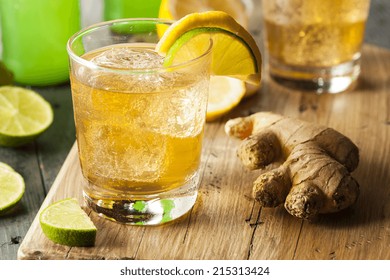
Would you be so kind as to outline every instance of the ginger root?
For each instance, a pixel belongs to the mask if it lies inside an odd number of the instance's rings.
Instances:
[[[335,212],[348,207],[356,201],[359,194],[359,185],[350,174],[357,167],[359,160],[359,149],[350,139],[333,129],[316,124],[267,112],[261,112],[246,117],[229,120],[225,126],[225,130],[228,135],[243,139],[237,153],[243,164],[251,170],[263,168],[274,162],[282,162],[278,167],[262,174],[255,180],[253,188],[253,196],[263,207],[275,207],[283,203],[287,211],[293,216],[304,219],[313,219],[317,214]]]

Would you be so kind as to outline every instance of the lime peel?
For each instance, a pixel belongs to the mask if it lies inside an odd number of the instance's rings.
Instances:
[[[58,244],[69,246],[75,246],[82,247],[93,246],[95,242],[97,230],[94,224],[80,206],[77,199],[73,198],[68,198],[56,202],[43,209],[39,217],[40,224],[43,232],[49,239]]]

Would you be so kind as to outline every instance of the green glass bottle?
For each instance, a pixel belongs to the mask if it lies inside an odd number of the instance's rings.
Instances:
[[[12,71],[16,82],[23,84],[37,86],[44,86],[62,83],[68,80],[68,59],[66,49],[66,44],[69,38],[80,29],[80,8],[78,0],[0,0],[0,16],[1,22],[3,51],[2,60],[8,69]]]
[[[123,18],[157,18],[160,4],[161,0],[105,0],[104,5],[104,16],[105,20],[109,20]]]

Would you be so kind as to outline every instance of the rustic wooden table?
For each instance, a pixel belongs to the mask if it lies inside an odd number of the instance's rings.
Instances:
[[[366,44],[364,49],[363,72],[361,82],[355,91],[335,96],[319,96],[290,91],[279,87],[265,77],[262,88],[258,95],[245,101],[227,117],[218,122],[207,125],[206,150],[208,154],[206,170],[220,161],[226,161],[221,167],[213,170],[214,176],[208,175],[201,187],[200,200],[188,222],[166,227],[143,230],[137,229],[142,235],[137,242],[137,251],[123,248],[121,257],[136,258],[150,258],[257,259],[390,259],[390,64],[390,51],[376,46],[390,49],[390,0],[373,0],[366,32]],[[212,140],[222,136],[222,125],[230,117],[245,114],[258,110],[269,110],[329,125],[349,135],[361,148],[361,162],[358,169],[354,174],[361,184],[362,194],[356,206],[339,214],[323,217],[315,223],[302,222],[286,215],[283,209],[261,209],[246,196],[250,193],[250,186],[230,186],[230,182],[237,179],[225,175],[223,168],[230,168],[229,164],[237,168],[237,176],[254,176],[240,167],[232,149],[225,153],[223,146],[214,145]],[[0,217],[0,259],[16,259],[19,247],[51,187],[75,140],[75,133],[69,84],[59,86],[34,89],[44,96],[53,106],[55,114],[54,124],[35,142],[20,148],[0,148],[0,160],[14,167],[26,179],[26,192],[19,206],[10,214]],[[183,241],[176,242],[177,254],[168,243],[164,245],[165,256],[149,250],[147,244],[161,245],[181,228],[186,228],[190,220],[193,226],[199,223],[199,229],[192,227],[184,233]],[[219,200],[223,195],[237,196],[236,205],[204,205],[208,199]],[[78,251],[88,258],[88,251],[73,250],[64,252],[63,257],[77,258]],[[253,33],[259,37],[259,27],[254,25]],[[107,251],[94,252],[96,257],[107,253]],[[61,252],[57,247],[57,255],[51,255],[60,258]],[[238,144],[226,139],[232,146]],[[154,239],[156,231],[161,236]],[[109,259],[117,257],[108,254]],[[232,231],[226,232],[227,226]]]

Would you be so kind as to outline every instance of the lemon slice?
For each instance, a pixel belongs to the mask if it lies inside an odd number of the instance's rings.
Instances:
[[[84,212],[75,198],[67,198],[50,205],[41,212],[39,219],[41,227],[45,235],[51,240],[56,243],[69,246],[93,246],[95,242],[97,229],[86,213]]]
[[[220,11],[210,11],[202,13],[194,13],[187,15],[170,26],[164,34],[156,46],[156,51],[161,55],[166,56],[164,62],[165,66],[179,64],[202,55],[209,44],[210,37],[213,42],[211,72],[215,75],[230,76],[247,82],[253,84],[259,84],[261,79],[261,64],[262,60],[260,51],[255,41],[248,31],[235,21],[231,16],[224,12]]]
[[[53,120],[53,112],[49,103],[34,91],[19,87],[9,86],[0,87],[0,145],[7,146],[19,146],[28,143],[34,139],[49,127]]]
[[[248,27],[248,23],[249,21],[247,12],[243,3],[241,0],[205,0],[201,1],[197,0],[162,0],[160,7],[159,14],[159,18],[163,18],[173,20],[177,20],[183,17],[188,14],[196,12],[200,12],[216,10],[225,12],[232,16],[236,21],[246,28]]]
[[[3,213],[7,211],[18,203],[22,197],[25,191],[25,185],[23,177],[18,173],[14,171],[11,167],[7,165],[2,163],[0,166],[0,213]]]
[[[208,121],[212,121],[222,116],[238,105],[244,96],[246,88],[244,82],[238,79],[233,78],[224,76],[210,76],[209,98],[208,100],[206,120]]]

